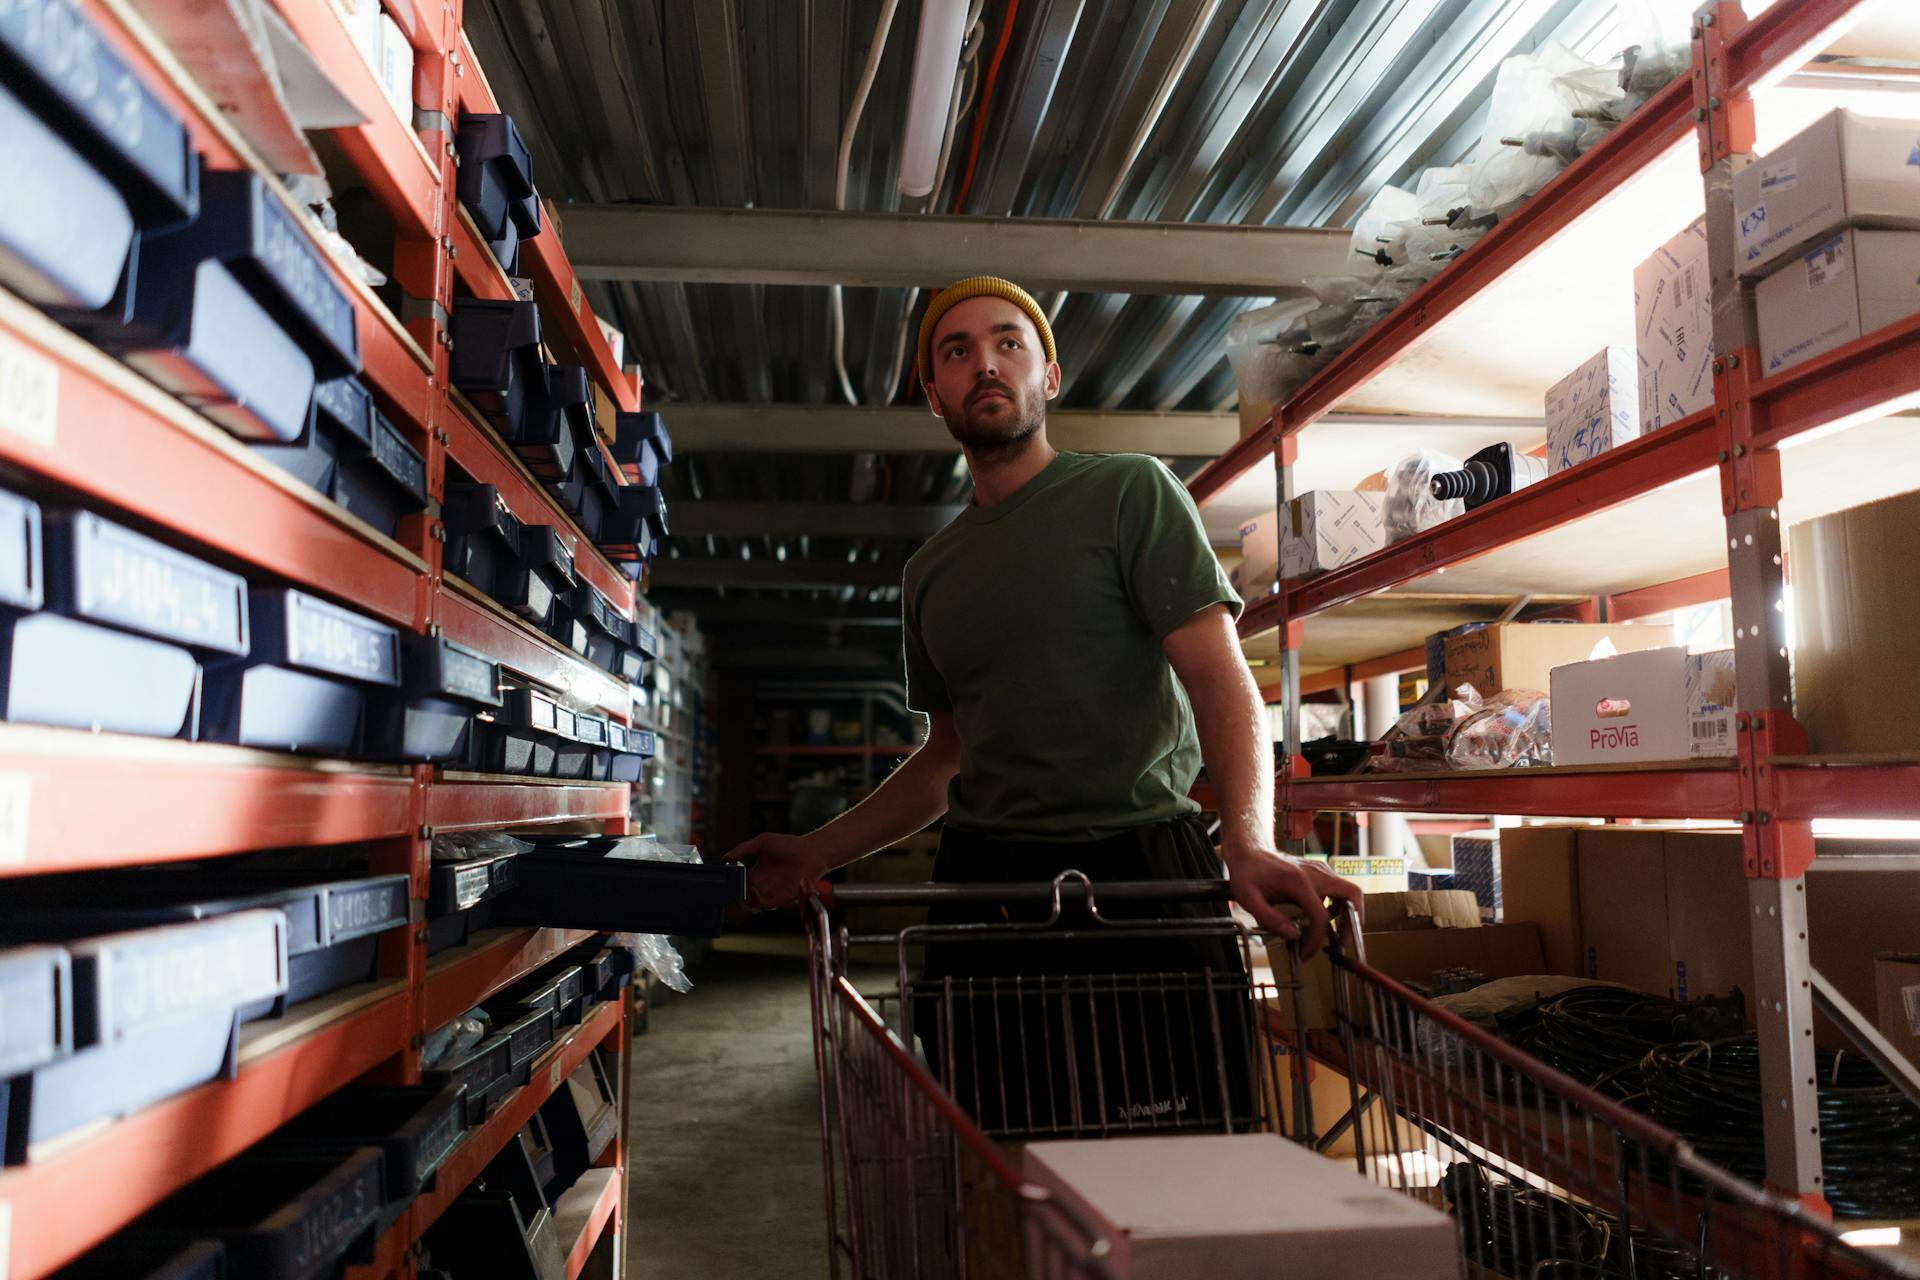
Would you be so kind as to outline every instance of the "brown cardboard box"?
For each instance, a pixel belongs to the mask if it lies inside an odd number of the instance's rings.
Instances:
[[[1575,977],[1584,973],[1584,948],[1581,934],[1579,883],[1576,868],[1576,841],[1580,826],[1507,827],[1499,833],[1504,915],[1508,921],[1531,921],[1540,929],[1546,973]]]
[[[1675,830],[1664,833],[1667,917],[1664,929],[1669,965],[1667,990],[1680,1000],[1728,994],[1736,985],[1751,997],[1753,991],[1750,929],[1742,846],[1737,833]]]
[[[1580,962],[1574,975],[1622,983],[1643,991],[1663,994],[1670,989],[1664,835],[1658,828],[1611,827],[1582,829],[1576,836],[1577,891],[1580,903]]]
[[[1381,893],[1368,893],[1364,900],[1366,934],[1394,931],[1479,927],[1481,923],[1478,902],[1470,891],[1442,889]]]
[[[1673,629],[1668,625],[1610,624],[1496,623],[1476,630],[1446,637],[1444,662],[1445,682],[1449,693],[1462,684],[1469,684],[1484,698],[1507,689],[1550,690],[1550,672],[1556,666],[1585,661],[1601,639],[1610,639],[1618,652],[1631,652],[1673,645]]]
[[[1882,500],[1795,525],[1789,531],[1796,644],[1793,661],[1795,715],[1807,730],[1812,751],[1826,754],[1910,751],[1920,713],[1920,687],[1908,675],[1920,665],[1920,593],[1912,574],[1912,549],[1920,543],[1920,491]]]
[[[590,381],[594,419],[599,435],[610,445],[615,441],[617,421],[617,404],[598,381]]]
[[[1890,954],[1877,957],[1875,966],[1877,993],[1877,1026],[1891,1043],[1916,1065],[1920,1067],[1920,954]],[[1318,1097],[1315,1093],[1316,1117]]]

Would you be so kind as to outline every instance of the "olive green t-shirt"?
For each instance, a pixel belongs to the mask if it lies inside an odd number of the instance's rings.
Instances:
[[[1187,794],[1202,762],[1190,704],[1161,647],[1163,637],[1214,603],[1240,612],[1238,599],[1213,555],[1190,494],[1160,462],[1148,456],[1061,454],[1013,495],[990,507],[971,506],[924,545],[906,565],[903,591],[904,643],[909,705],[917,711],[952,714],[960,746],[960,769],[950,788],[948,825],[1006,837],[1061,841],[1098,839],[1198,810]]]

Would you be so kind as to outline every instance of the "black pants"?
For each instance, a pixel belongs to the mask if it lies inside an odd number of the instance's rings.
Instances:
[[[1203,937],[1106,936],[1079,905],[1067,905],[1059,925],[1030,939],[1013,937],[929,941],[923,975],[914,990],[914,1028],[937,1075],[986,1132],[1006,1136],[1092,1136],[1133,1131],[1216,1132],[1249,1127],[1253,1074],[1249,984],[1239,947],[1229,929],[1206,930]],[[1094,842],[1068,844],[1001,840],[951,828],[943,835],[933,877],[939,883],[1048,882],[1062,870],[1082,871],[1093,881],[1100,916],[1110,921],[1227,921],[1225,903],[1098,902],[1101,883],[1221,878],[1221,864],[1197,819],[1179,819]],[[929,924],[1044,922],[1050,907],[1030,904],[954,905],[934,907]],[[1096,936],[1063,940],[1049,935],[1072,929]]]

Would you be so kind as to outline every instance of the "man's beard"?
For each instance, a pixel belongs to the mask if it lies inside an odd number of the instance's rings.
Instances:
[[[976,454],[994,455],[1011,453],[1039,430],[1045,421],[1045,400],[1035,392],[995,381],[978,385],[958,410],[945,418],[948,429],[957,442]],[[1008,399],[978,404],[973,397],[990,390],[1002,392]]]

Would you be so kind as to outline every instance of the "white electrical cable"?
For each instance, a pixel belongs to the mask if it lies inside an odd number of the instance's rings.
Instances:
[[[874,36],[841,138],[836,162],[835,209],[844,212],[852,147],[859,123],[873,85],[899,0],[884,0],[876,24]],[[845,359],[845,317],[842,287],[835,283],[830,290],[830,303],[834,365],[842,392],[849,404],[859,404],[852,386]]]

